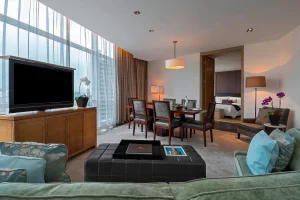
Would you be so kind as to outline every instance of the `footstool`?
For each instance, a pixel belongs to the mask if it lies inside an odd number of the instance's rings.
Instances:
[[[85,161],[84,172],[84,178],[85,182],[161,182],[182,182],[202,178],[206,178],[206,163],[191,145],[184,145],[182,146],[188,156],[164,156],[164,160],[145,160],[123,159],[113,159],[112,156],[118,145],[119,144],[100,144],[90,155]]]

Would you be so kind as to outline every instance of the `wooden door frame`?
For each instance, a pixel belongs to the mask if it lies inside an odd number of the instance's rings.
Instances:
[[[238,51],[241,51],[241,120],[243,120],[244,116],[244,46],[236,46],[238,47],[234,47],[216,50],[204,52],[201,52],[200,55],[200,97],[201,107],[203,108],[205,107],[204,102],[204,95],[205,97],[204,91],[205,93],[204,86],[204,79],[205,81],[204,72],[205,68],[204,67],[204,56],[206,56],[223,53]]]

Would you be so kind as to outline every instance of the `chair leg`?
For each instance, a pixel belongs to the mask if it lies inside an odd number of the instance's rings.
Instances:
[[[210,135],[212,144],[213,142],[213,131],[214,130],[210,129]]]
[[[131,123],[131,119],[129,117],[128,129],[130,129]]]
[[[196,132],[195,128],[193,132],[194,132],[195,135]]]
[[[155,141],[156,137],[156,126],[154,125],[153,124],[154,128],[154,136],[153,140]]]
[[[135,125],[136,127],[135,121],[133,121],[133,137],[135,134]]]
[[[140,127],[140,124],[138,124],[138,127]]]
[[[169,129],[169,135],[168,140],[168,144],[171,145],[171,137],[173,130],[171,129]]]
[[[143,132],[143,124],[141,124],[141,132]]]
[[[192,131],[194,130],[190,129],[190,138],[192,138]]]
[[[239,140],[240,138],[240,133],[237,133],[237,136]]]
[[[183,142],[184,128],[182,127],[180,127],[180,132],[181,142]]]
[[[206,130],[203,130],[204,144],[205,148],[207,146],[206,143]]]
[[[148,127],[147,123],[145,126],[145,137],[147,140]]]

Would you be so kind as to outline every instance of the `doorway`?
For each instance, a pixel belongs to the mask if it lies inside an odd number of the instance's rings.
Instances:
[[[216,112],[215,121],[227,123],[222,125],[227,125],[229,129],[235,130],[235,124],[243,120],[244,106],[244,46],[239,46],[237,47],[229,48],[206,52],[202,52],[200,55],[201,59],[200,66],[201,77],[200,84],[201,89],[200,94],[201,108],[207,109],[209,102],[216,102]]]

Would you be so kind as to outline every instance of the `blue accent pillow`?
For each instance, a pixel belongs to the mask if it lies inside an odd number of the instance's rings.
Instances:
[[[278,129],[275,129],[270,135],[271,138],[277,141],[277,142],[279,146],[279,155],[275,165],[275,168],[272,170],[275,172],[284,171],[285,169],[288,165],[293,155],[294,147],[294,142],[295,142],[294,138],[285,133]]]
[[[44,177],[46,162],[44,159],[40,158],[27,157],[19,156],[12,156],[0,155],[0,168],[4,168],[17,169],[17,168],[21,169],[25,169],[27,173],[27,182],[30,183],[45,183],[44,178]]]
[[[68,153],[66,145],[62,144],[48,144],[29,142],[0,142],[0,154],[12,156],[21,156],[41,158],[45,159],[46,163],[45,176],[45,183],[56,182],[71,182],[70,178],[66,173],[66,165],[68,158]]]
[[[0,172],[0,183],[5,182],[12,182],[27,183],[27,173],[25,169],[2,169],[1,167]]]
[[[255,135],[252,140],[249,147],[246,160],[247,160],[247,164],[249,168],[254,175],[259,175],[264,174],[271,173],[274,167],[279,154],[279,148],[277,142],[267,135],[264,131],[261,131]]]

